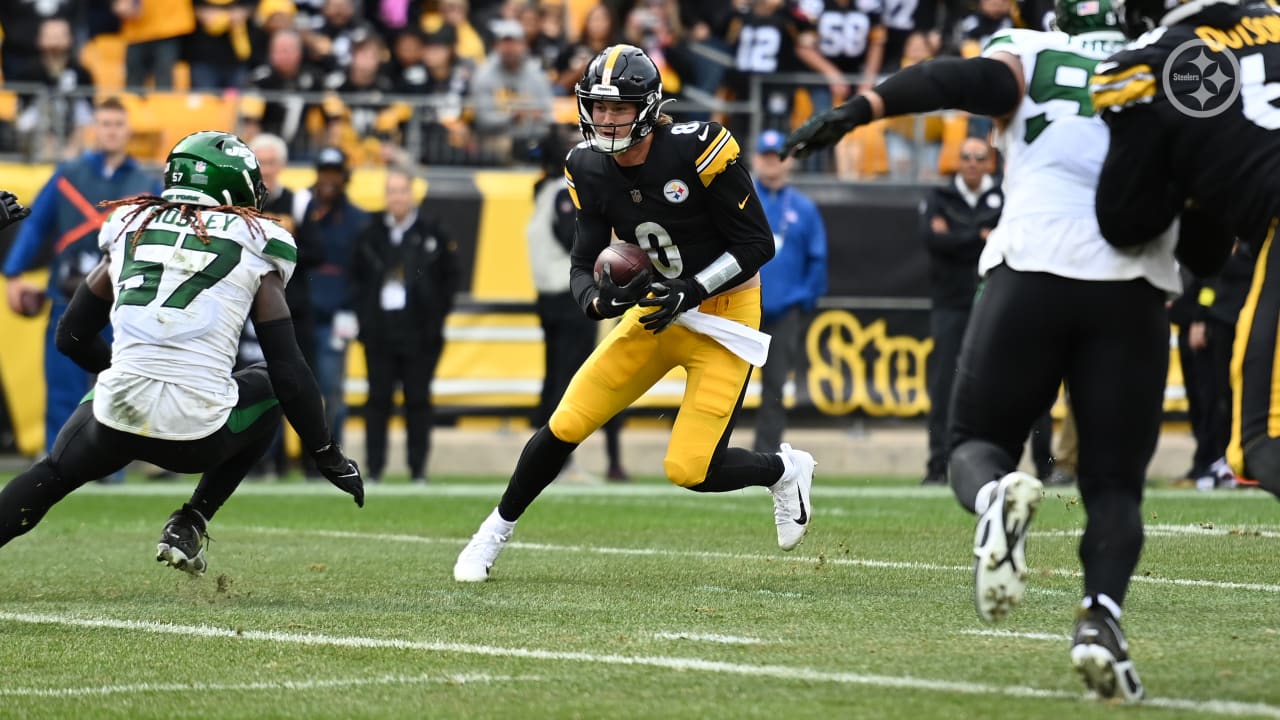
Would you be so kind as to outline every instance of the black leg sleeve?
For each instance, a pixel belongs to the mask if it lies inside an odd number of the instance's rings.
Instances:
[[[784,471],[783,461],[777,453],[766,453],[750,451],[743,448],[726,448],[718,461],[713,459],[705,481],[688,489],[698,492],[727,492],[751,486],[767,487],[776,483],[781,477]]]
[[[0,490],[0,547],[34,528],[53,505],[57,503],[79,485],[67,482],[55,472],[49,458],[44,458],[25,472],[17,476]]]
[[[513,522],[517,520],[537,496],[554,480],[577,445],[565,442],[555,437],[548,426],[543,426],[530,439],[523,450],[508,486],[498,506],[499,515],[505,520]]]

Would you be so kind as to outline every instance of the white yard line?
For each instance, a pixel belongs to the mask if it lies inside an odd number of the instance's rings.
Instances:
[[[1145,534],[1150,537],[1206,536],[1215,537],[1240,536],[1245,537],[1280,538],[1280,529],[1269,525],[1223,525],[1211,524],[1207,525],[1197,524],[1180,525],[1168,524],[1147,524],[1145,528]],[[1079,537],[1083,532],[1082,528],[1033,531],[1029,533],[1031,537]]]
[[[689,671],[774,679],[975,695],[996,695],[1012,697],[1073,700],[1081,698],[1081,693],[1021,686],[1011,686],[900,676],[827,671],[804,667],[731,663],[699,658],[660,656],[633,656],[445,642],[281,632],[180,625],[147,621],[84,617],[70,615],[0,612],[0,621],[44,625],[56,625],[92,629],[105,629],[191,637],[227,639],[244,642],[269,642],[309,646],[387,649],[552,661],[575,662],[593,665],[647,667],[685,672]],[[1154,698],[1144,702],[1147,707],[1167,708],[1225,716],[1255,716],[1280,719],[1280,706],[1225,700],[1206,700],[1171,698]]]
[[[1060,634],[1029,632],[1023,632],[995,629],[970,629],[958,631],[960,634],[987,637],[1061,641],[1071,641],[1070,635]]]
[[[475,483],[434,482],[426,485],[383,484],[366,486],[367,497],[413,497],[432,498],[445,497],[491,499],[496,502],[506,488],[506,483],[483,482]],[[584,485],[553,483],[543,494],[552,496],[665,497],[681,497],[707,503],[706,498],[673,485],[648,483]],[[822,486],[819,478],[813,489],[814,497],[833,499],[910,499],[954,501],[950,490],[944,487],[898,486]],[[91,483],[77,490],[76,495],[114,495],[154,497],[187,497],[194,486],[194,478],[177,482],[132,483],[117,485]],[[239,486],[235,494],[270,497],[287,496],[330,496],[338,500],[341,494],[327,483],[286,482],[282,483],[246,482]],[[1252,501],[1269,505],[1275,501],[1268,493],[1258,490],[1241,490],[1206,493],[1192,489],[1157,488],[1144,491],[1146,499],[1173,500],[1190,499],[1220,501]],[[1076,490],[1061,491],[1051,488],[1046,498],[1078,497]],[[764,490],[747,489],[727,496],[742,497],[760,495]]]
[[[513,541],[506,544],[507,548],[551,552],[563,552],[621,556],[678,557],[714,560],[740,560],[770,562],[800,562],[886,569],[972,573],[972,565],[951,565],[846,557],[816,557],[807,555],[781,554],[771,555],[714,551],[688,551],[659,548],[627,548],[578,545],[562,545]],[[375,533],[311,529],[289,529],[265,527],[239,527],[227,526],[221,532],[238,531],[295,536],[312,536],[348,539],[461,546],[466,539],[436,538],[405,534]],[[1132,579],[1133,583],[1252,591],[1280,594],[1280,584],[1253,583],[1162,577],[1151,575],[1136,575]],[[1033,572],[1043,572],[1062,577],[1080,577],[1080,570],[1055,568],[1032,568]]]
[[[653,635],[654,639],[669,640],[685,640],[734,645],[757,645],[766,644],[766,641],[756,638],[708,633],[672,632],[660,632]]]
[[[749,594],[760,595],[769,597],[800,598],[804,597],[803,593],[788,591],[781,591],[766,589],[738,589],[709,585],[703,585],[691,588],[700,591],[716,593],[737,594]]]
[[[496,676],[484,674],[424,675],[415,676],[393,675],[365,678],[321,680],[315,679],[262,681],[249,683],[146,683],[63,688],[0,688],[0,697],[64,698],[143,693],[194,693],[256,691],[291,691],[373,686],[433,684],[452,685],[537,680],[537,676]]]

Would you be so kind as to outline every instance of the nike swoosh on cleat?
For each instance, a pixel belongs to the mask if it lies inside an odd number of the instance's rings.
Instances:
[[[800,503],[800,516],[797,518],[793,518],[793,522],[799,525],[807,525],[808,516],[805,502],[799,488],[797,488],[797,496]]]

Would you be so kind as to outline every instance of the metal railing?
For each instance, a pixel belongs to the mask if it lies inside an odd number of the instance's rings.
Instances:
[[[551,117],[542,123],[508,124],[493,132],[477,126],[473,120],[478,106],[474,98],[360,93],[262,91],[249,89],[219,93],[197,92],[120,92],[134,113],[135,151],[144,161],[161,162],[167,147],[149,148],[147,140],[162,145],[192,130],[215,128],[250,135],[262,130],[285,136],[291,161],[306,163],[322,147],[333,144],[356,150],[355,164],[380,164],[390,158],[433,166],[482,167],[529,166],[537,161],[530,147],[556,121],[576,123],[576,104],[571,96],[557,98]],[[89,88],[63,92],[42,85],[7,83],[0,87],[0,107],[17,108],[10,118],[0,113],[0,158],[26,162],[55,162],[75,153],[84,139],[92,103],[114,94]],[[827,78],[813,73],[750,75],[748,99],[729,101],[686,84],[677,102],[663,108],[678,121],[712,118],[727,122],[748,154],[763,128],[791,129],[791,115],[780,116],[767,110],[767,94],[781,91],[790,98],[802,87],[825,108]],[[895,135],[892,153],[907,153],[909,169],[872,177],[841,172],[833,152],[821,152],[795,166],[796,172],[859,180],[930,181],[936,176],[936,142],[930,142],[926,134],[927,117],[919,116],[910,122],[913,132]],[[534,108],[530,103],[512,102],[503,106],[510,111]],[[264,122],[255,123],[252,118],[265,110]],[[725,60],[715,54],[708,62]]]

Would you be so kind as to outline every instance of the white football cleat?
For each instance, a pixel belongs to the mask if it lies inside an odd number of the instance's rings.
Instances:
[[[513,533],[514,522],[503,521],[496,509],[485,520],[458,557],[453,570],[455,580],[459,582],[483,582],[489,580],[489,572],[502,549]]]
[[[975,535],[974,554],[975,604],[979,616],[988,623],[1002,620],[1014,605],[1023,599],[1027,574],[1025,547],[1028,527],[1043,496],[1043,486],[1040,480],[1024,472],[1011,472],[999,481],[993,498],[986,512],[979,518]]]
[[[793,449],[790,444],[782,443],[778,454],[784,462],[784,472],[780,479],[768,488],[773,496],[779,548],[785,551],[791,550],[802,541],[808,529],[812,514],[810,494],[816,463],[812,455],[805,451]]]

